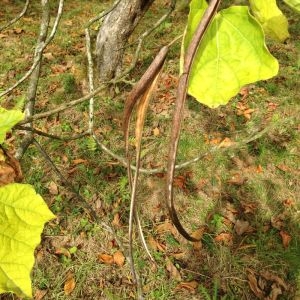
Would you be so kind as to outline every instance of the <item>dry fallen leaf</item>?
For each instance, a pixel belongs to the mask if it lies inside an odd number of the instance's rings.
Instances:
[[[276,282],[278,285],[282,287],[286,290],[288,290],[288,286],[284,281],[283,279],[276,275],[268,271],[264,271],[260,272],[260,275],[264,277],[266,279],[270,281]]]
[[[155,127],[153,130],[153,134],[154,136],[158,136],[160,133],[160,131],[158,127]]]
[[[98,257],[99,261],[105,264],[109,264],[109,265],[114,263],[114,257],[111,255],[107,254],[103,253],[105,254],[99,254]]]
[[[71,258],[71,255],[68,249],[62,247],[55,250],[55,252],[56,255],[63,255],[69,258]]]
[[[117,227],[121,227],[122,225],[120,220],[121,218],[119,213],[116,213],[114,216],[112,223],[113,226]]]
[[[177,285],[175,289],[176,290],[187,290],[191,292],[192,293],[194,293],[198,286],[198,282],[196,281],[192,281],[188,282],[182,282]]]
[[[287,231],[281,230],[279,233],[282,239],[282,241],[284,248],[288,248],[289,244],[290,243],[292,238],[291,235],[286,232]]]
[[[225,138],[220,142],[219,147],[222,148],[227,148],[232,146],[233,144],[234,146],[234,142],[230,140],[232,139],[229,138],[227,137]]]
[[[119,251],[116,251],[113,255],[113,262],[119,266],[122,267],[124,265],[125,259],[125,258],[122,252],[118,250]]]
[[[72,272],[68,272],[66,280],[64,285],[64,289],[65,295],[70,295],[74,289],[76,285],[75,278],[74,279],[74,274]]]
[[[12,183],[15,181],[16,175],[14,169],[9,165],[6,162],[2,161],[0,163],[0,186],[6,185],[7,184]]]
[[[172,224],[168,221],[167,221],[163,223],[158,225],[156,228],[156,232],[159,234],[168,233],[176,234],[176,230],[173,224]]]
[[[150,248],[155,251],[158,250],[157,246],[157,242],[154,238],[154,237],[150,235],[151,236],[149,236],[147,241]]]
[[[52,61],[55,59],[52,53],[51,52],[47,52],[43,54],[43,55],[47,60]]]
[[[221,233],[215,237],[214,240],[217,242],[221,242],[225,244],[226,245],[231,245],[233,241],[233,237],[231,233]]]
[[[271,290],[271,291],[267,299],[273,300],[277,300],[278,296],[282,294],[282,291],[280,287],[279,288],[275,282],[273,285],[272,283]]]
[[[55,182],[51,181],[49,184],[48,189],[50,194],[53,195],[58,195],[59,192],[57,184]]]
[[[72,161],[72,162],[73,165],[77,165],[83,163],[84,163],[84,164],[88,162],[87,160],[83,159],[76,159]]]
[[[251,290],[255,295],[256,296],[260,299],[264,299],[264,295],[265,296],[262,290],[258,287],[258,283],[253,271],[251,272],[249,272],[247,276],[248,278],[248,282]]]
[[[171,278],[177,281],[181,281],[182,280],[181,275],[177,268],[176,268],[172,262],[169,258],[166,258],[166,268],[170,275],[170,279]]]
[[[242,235],[244,233],[248,230],[250,225],[248,221],[241,220],[237,220],[234,227],[235,230],[238,235]]]
[[[42,300],[45,295],[47,294],[48,290],[43,290],[37,289],[34,294],[34,300]]]
[[[194,250],[200,250],[202,248],[202,244],[201,239],[205,231],[205,227],[201,227],[203,228],[200,228],[192,233],[191,236],[199,240],[200,241],[194,242],[193,241],[193,246]]]
[[[235,173],[237,174],[232,175],[230,179],[227,182],[230,184],[240,186],[244,184],[247,180],[247,178],[246,178],[242,175],[239,173]]]

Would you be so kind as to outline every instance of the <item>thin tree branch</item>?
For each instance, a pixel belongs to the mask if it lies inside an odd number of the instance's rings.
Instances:
[[[67,137],[63,137],[55,135],[49,134],[45,132],[38,130],[32,127],[29,127],[20,125],[16,125],[14,128],[19,130],[30,131],[38,135],[52,139],[54,139],[64,141],[68,141],[75,140],[91,134],[87,131],[81,133],[73,136]]]
[[[58,9],[55,21],[51,32],[49,36],[44,43],[41,43],[40,47],[36,53],[33,64],[32,65],[28,72],[19,80],[13,85],[4,91],[0,93],[0,98],[5,95],[11,92],[29,77],[40,62],[44,50],[47,46],[52,40],[56,32],[62,13],[63,8],[64,0],[60,0]]]
[[[26,2],[23,9],[19,15],[4,25],[0,26],[0,32],[6,29],[10,26],[17,22],[18,20],[24,16],[28,8],[30,0],[26,0]]]
[[[94,23],[99,20],[100,20],[112,11],[114,10],[121,0],[117,0],[108,10],[106,10],[93,18],[89,20],[85,27],[86,29],[88,28]]]
[[[34,113],[34,110],[36,94],[40,73],[41,61],[43,59],[39,59],[36,67],[30,76],[29,86],[28,88],[25,107],[24,111],[25,115],[25,118],[31,117]],[[38,36],[34,57],[36,58],[38,56],[38,52],[41,48],[47,37],[50,19],[50,8],[48,0],[43,0],[45,1],[41,1],[42,9],[42,15],[40,29],[39,38]],[[28,147],[31,143],[33,138],[33,131],[27,131],[21,142],[21,143],[16,152],[15,157],[19,160],[23,155],[26,151]],[[25,125],[32,128],[32,123],[28,124]]]
[[[61,112],[68,109],[69,108],[77,105],[88,100],[92,97],[96,95],[107,88],[105,85],[102,85],[97,88],[91,93],[84,96],[78,99],[68,102],[56,107],[55,109],[47,111],[47,112],[40,113],[28,118],[23,120],[18,123],[20,125],[25,124],[29,122],[35,121],[39,119],[45,118],[57,113]]]

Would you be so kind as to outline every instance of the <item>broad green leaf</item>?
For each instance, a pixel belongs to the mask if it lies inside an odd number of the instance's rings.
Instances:
[[[286,40],[289,36],[288,29],[288,22],[286,18],[278,7],[277,8],[276,0],[249,0],[250,6],[252,11],[254,15],[258,20],[261,24],[264,30],[266,35],[275,40],[282,42]]]
[[[241,6],[233,6],[218,13],[209,27],[201,42],[194,60],[190,75],[188,93],[193,96],[200,102],[212,108],[227,104],[230,99],[239,92],[240,88],[246,84],[260,80],[264,80],[276,75],[278,71],[278,62],[269,52],[264,43],[264,34],[260,25],[250,14],[247,7]],[[185,38],[185,45],[188,45],[195,30],[201,18],[201,14],[195,14],[190,17]]]
[[[12,292],[21,297],[32,297],[30,273],[34,263],[34,249],[40,242],[42,229],[43,230],[44,223],[55,217],[44,202],[41,196],[37,194],[32,186],[25,184],[19,184],[15,183],[4,186],[0,188],[0,276],[0,293]]]
[[[291,8],[300,13],[300,0],[283,0],[286,4],[290,6]]]
[[[24,118],[24,114],[21,111],[17,110],[7,110],[1,107],[0,108],[0,144],[4,142],[5,136],[8,131],[16,124]]]

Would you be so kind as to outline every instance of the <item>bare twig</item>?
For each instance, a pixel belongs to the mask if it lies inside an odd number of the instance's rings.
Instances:
[[[38,130],[32,127],[30,127],[19,125],[17,125],[13,128],[26,131],[30,131],[38,135],[52,139],[54,139],[64,141],[69,141],[78,139],[86,136],[90,134],[88,131],[72,136],[68,137],[63,137],[55,135],[49,134],[45,132]]]
[[[105,85],[102,85],[97,88],[91,93],[84,96],[78,99],[68,102],[56,107],[55,109],[43,113],[35,114],[35,115],[24,120],[18,123],[18,124],[22,125],[23,124],[45,118],[50,116],[68,109],[69,108],[79,104],[88,100],[92,97],[96,95],[107,88]]]
[[[108,10],[106,10],[97,16],[96,16],[88,21],[88,22],[85,27],[87,29],[94,23],[97,21],[102,19],[103,18],[112,11],[114,10],[121,0],[117,0]]]
[[[29,87],[28,86],[27,96],[24,113],[25,113],[25,118],[31,117],[34,113],[34,110],[36,94],[40,73],[41,63],[41,57],[38,61],[37,65],[30,76]],[[42,7],[42,15],[40,29],[39,38],[38,36],[35,52],[35,56],[34,54],[35,60],[38,56],[38,53],[46,39],[49,26],[50,16],[50,11],[49,0],[44,0],[46,1],[41,1]],[[33,131],[26,131],[25,135],[22,140],[20,145],[17,150],[15,156],[17,159],[21,159],[21,158],[31,143],[33,138]],[[32,123],[28,124],[25,125],[32,128]]]
[[[0,27],[0,32],[4,30],[15,23],[21,18],[24,16],[28,8],[30,0],[26,0],[26,2],[23,8],[23,9],[19,15],[7,23],[1,26]]]
[[[35,54],[34,61],[30,69],[28,70],[24,76],[13,85],[4,91],[0,93],[0,97],[1,97],[11,92],[29,77],[40,62],[44,50],[47,46],[52,40],[56,32],[62,13],[63,8],[64,0],[60,0],[58,9],[55,21],[51,32],[49,36],[44,43],[41,43],[40,47],[36,53]]]
[[[88,64],[88,77],[89,87],[89,91],[91,94],[94,90],[94,81],[93,66],[93,62],[91,52],[91,45],[89,29],[90,28],[86,28],[85,30],[86,44],[86,49]],[[92,133],[93,132],[94,118],[94,99],[92,96],[89,100],[89,124],[88,129],[89,127],[89,132]]]

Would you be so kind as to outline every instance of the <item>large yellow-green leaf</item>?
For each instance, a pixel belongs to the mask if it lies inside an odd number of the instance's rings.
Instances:
[[[300,0],[282,0],[287,4],[291,7],[291,8],[300,13]]]
[[[0,144],[3,143],[3,142],[5,138],[5,134],[16,124],[24,118],[24,114],[21,111],[17,110],[7,110],[1,107],[0,108]]]
[[[288,29],[288,22],[286,18],[278,7],[277,8],[276,0],[249,0],[250,6],[252,11],[254,15],[258,20],[261,24],[267,36],[275,40],[282,42],[286,40],[289,36]]]
[[[242,86],[249,83],[267,79],[276,75],[278,71],[278,62],[269,52],[265,45],[264,38],[264,34],[260,25],[250,14],[247,7],[241,6],[233,6],[218,13],[205,34],[195,57],[190,75],[188,93],[195,97],[198,101],[212,108],[226,104],[233,96],[237,94]],[[185,50],[201,18],[202,14],[191,11],[189,18],[185,36],[184,46]]]
[[[40,243],[41,233],[43,229],[44,223],[55,217],[54,216],[41,197],[37,194],[32,186],[25,184],[19,184],[13,183],[0,188],[0,280],[0,293],[12,292],[21,297],[32,297],[30,273],[34,263],[34,249]]]

